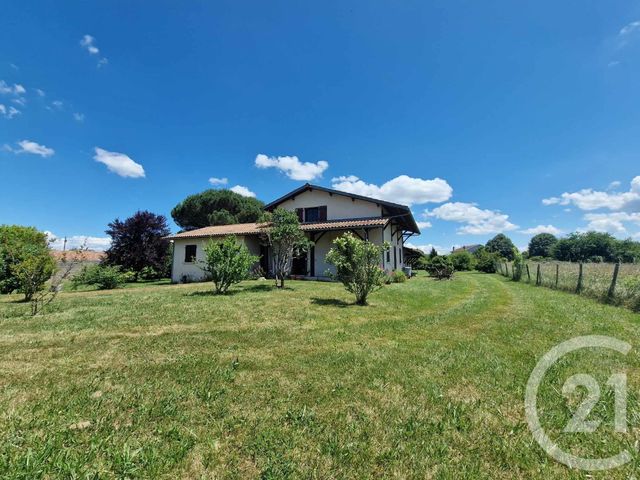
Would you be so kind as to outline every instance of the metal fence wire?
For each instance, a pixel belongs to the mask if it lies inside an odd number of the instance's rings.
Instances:
[[[520,281],[533,285],[571,292],[597,299],[604,302],[627,307],[640,312],[640,264],[586,263],[558,262],[550,261],[548,262],[525,262],[522,276]],[[514,267],[513,262],[501,262],[497,264],[497,273],[510,278],[514,278]]]

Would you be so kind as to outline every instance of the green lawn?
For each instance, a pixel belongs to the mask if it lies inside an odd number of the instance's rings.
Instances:
[[[357,307],[339,284],[289,281],[286,291],[273,291],[270,282],[244,282],[228,296],[210,296],[208,284],[156,285],[105,292],[62,293],[44,317],[24,317],[29,305],[16,303],[18,296],[0,298],[0,478],[453,478],[586,478],[583,472],[573,471],[551,460],[533,440],[524,418],[523,396],[527,378],[540,356],[555,344],[580,334],[612,335],[635,345],[629,359],[594,351],[573,355],[552,371],[540,394],[543,423],[563,447],[591,456],[616,453],[620,448],[633,449],[639,438],[638,408],[640,315],[562,292],[513,283],[498,275],[458,274],[453,281],[439,282],[423,277],[388,286],[371,296],[370,307]],[[603,388],[603,401],[592,414],[606,421],[599,435],[559,433],[571,414],[559,392],[568,374],[589,371],[604,384],[604,378],[626,364],[629,377],[629,435],[612,433],[611,392]],[[593,474],[593,478],[627,478],[638,473],[638,454],[634,451],[634,461],[616,471]]]

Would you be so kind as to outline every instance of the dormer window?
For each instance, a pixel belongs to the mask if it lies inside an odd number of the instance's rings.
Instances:
[[[316,207],[299,208],[295,210],[298,216],[298,220],[302,223],[309,223],[327,221],[327,206],[320,206]]]

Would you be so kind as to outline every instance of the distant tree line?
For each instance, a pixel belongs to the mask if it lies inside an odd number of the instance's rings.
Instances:
[[[573,233],[565,237],[558,239],[554,235],[547,233],[538,234],[530,240],[527,254],[528,258],[546,258],[560,261],[581,262],[612,262],[633,263],[640,261],[640,242],[634,241],[630,239],[620,240],[607,233],[590,231],[582,233]]]
[[[466,250],[457,250],[447,255],[439,255],[432,247],[431,252],[413,260],[413,268],[422,269],[432,272],[440,271],[449,264],[454,271],[464,271],[475,270],[494,274],[498,262],[508,261],[513,262],[517,269],[516,274],[521,274],[521,269],[526,259],[540,260],[545,259],[574,262],[609,262],[636,263],[640,261],[640,242],[634,241],[630,239],[620,240],[607,233],[590,231],[582,233],[574,233],[559,239],[550,233],[541,233],[531,238],[527,251],[520,253],[510,238],[503,234],[499,234],[488,241],[485,245],[475,249],[472,253]],[[434,263],[435,257],[440,259]]]

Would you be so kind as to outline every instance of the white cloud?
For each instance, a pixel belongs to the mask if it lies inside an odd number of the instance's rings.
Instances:
[[[85,115],[81,113],[75,112],[77,113],[73,113],[73,115],[74,119],[80,123],[83,123],[85,118]]]
[[[630,34],[637,29],[640,28],[640,21],[635,21],[628,24],[621,29],[619,33],[619,36],[625,36]]]
[[[38,96],[43,97],[46,95],[45,91],[41,89],[36,89],[36,91],[38,95]]]
[[[563,233],[563,231],[556,227],[552,225],[538,225],[538,226],[523,230],[519,232],[525,234],[536,235],[542,233],[550,233],[557,236]]]
[[[433,247],[439,255],[446,255],[450,253],[454,247],[448,248],[436,245],[429,244],[417,245],[408,242],[404,245],[410,248],[417,249],[422,251],[423,253],[428,254],[430,253]]]
[[[215,186],[218,185],[226,185],[228,182],[228,178],[222,178],[212,177],[208,180],[210,184]]]
[[[64,105],[63,101],[59,100],[54,100],[56,101],[51,102],[52,106],[56,109],[58,110],[62,110]]]
[[[14,107],[12,106],[8,106],[8,107],[3,104],[0,104],[0,115],[8,119],[11,119],[17,115],[19,115],[21,112]]]
[[[83,37],[80,41],[80,45],[87,50],[90,54],[95,55],[99,54],[99,50],[95,45],[95,38],[92,36],[87,34],[83,36]]]
[[[8,84],[3,80],[0,80],[0,94],[9,95],[13,95],[17,96],[25,94],[27,90],[23,86],[19,84],[15,84],[12,86]]]
[[[23,140],[16,143],[21,147],[19,148],[13,148],[8,145],[4,145],[3,149],[12,152],[16,154],[21,154],[25,153],[30,154],[39,155],[46,158],[47,157],[54,155],[55,151],[53,149],[29,140]]]
[[[92,55],[98,55],[100,52],[99,48],[96,46],[96,42],[94,37],[90,35],[86,34],[80,41],[80,45],[85,49]],[[98,68],[108,63],[108,59],[103,57],[99,60],[97,64]]]
[[[26,99],[23,97],[18,97],[11,100],[12,102],[21,106],[24,106],[26,103]]]
[[[518,226],[508,221],[509,216],[496,211],[480,209],[476,204],[459,202],[451,202],[440,206],[432,210],[426,210],[424,215],[447,221],[451,221],[465,224],[457,230],[458,234],[467,234],[478,235],[503,232],[516,229]]]
[[[386,182],[380,186],[366,183],[353,175],[337,177],[332,179],[332,188],[338,190],[406,205],[421,204],[432,202],[436,203],[446,201],[451,197],[453,190],[445,180],[438,178],[427,180],[401,175]]]
[[[247,197],[256,197],[256,194],[247,188],[247,187],[239,185],[236,185],[232,187],[231,186],[230,190],[240,195]]]
[[[429,228],[433,227],[432,226],[431,222],[425,221],[418,221],[420,222],[416,222],[418,227],[421,229]]]
[[[111,244],[111,239],[108,237],[99,237],[79,235],[75,235],[66,237],[66,249],[69,250],[86,246],[89,250],[102,251],[107,250]],[[65,237],[58,236],[49,231],[44,232],[48,237],[51,248],[57,250],[63,250],[65,247]]]
[[[607,189],[610,190],[614,190],[618,188],[622,185],[622,182],[615,180],[617,181],[613,181],[609,184]]]
[[[610,61],[607,65],[607,67],[612,68],[618,66],[620,63],[620,61]]]
[[[272,157],[262,154],[257,154],[255,161],[255,165],[259,168],[265,169],[268,168],[275,168],[286,174],[289,178],[294,180],[309,181],[321,177],[323,172],[329,167],[328,162],[321,160],[316,163],[308,162],[300,162],[297,156],[284,156]]]
[[[93,157],[96,161],[104,164],[107,166],[108,170],[120,176],[125,177],[136,178],[145,177],[143,166],[137,163],[128,156],[126,154],[108,151],[98,147],[95,147],[95,156]]]
[[[631,182],[630,190],[626,192],[614,192],[598,191],[591,189],[583,189],[573,193],[565,192],[561,196],[547,198],[542,200],[543,205],[574,205],[580,209],[588,211],[604,208],[615,211],[636,208],[640,205],[640,176],[636,176]]]
[[[627,229],[624,224],[624,222],[629,222],[640,226],[640,212],[635,213],[619,212],[615,212],[611,213],[592,213],[584,215],[584,219],[589,222],[585,230],[592,230],[612,233],[613,234],[623,235],[627,234]]]

